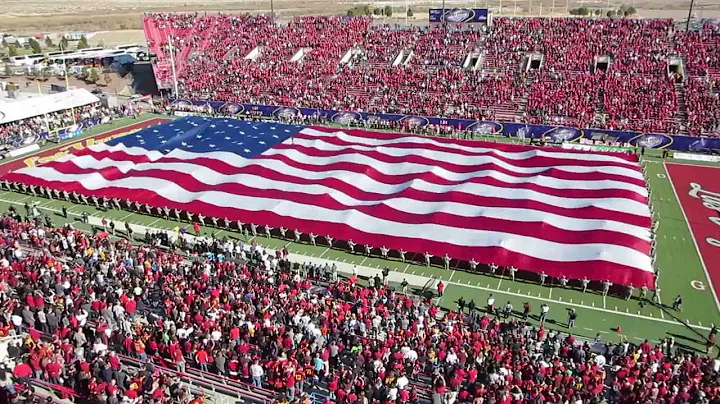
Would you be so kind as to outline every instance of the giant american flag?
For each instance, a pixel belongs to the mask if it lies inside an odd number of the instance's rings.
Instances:
[[[330,235],[336,240],[352,240],[356,243],[441,257],[447,254],[454,259],[507,266],[557,277],[611,281],[615,283],[653,286],[648,191],[637,159],[629,155],[592,153],[366,131],[195,117],[185,117],[77,151],[54,162],[9,173],[5,180],[101,197],[128,199],[153,206],[175,208],[210,217],[299,230],[305,234]]]

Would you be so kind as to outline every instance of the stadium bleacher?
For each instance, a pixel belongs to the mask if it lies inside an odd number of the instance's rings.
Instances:
[[[525,325],[521,318],[507,318],[502,309],[467,300],[454,311],[444,311],[430,302],[399,293],[379,282],[363,287],[357,277],[326,283],[327,272],[319,268],[291,265],[282,251],[271,251],[254,244],[237,248],[232,241],[212,239],[186,245],[188,256],[178,255],[161,232],[149,236],[150,245],[132,244],[126,240],[111,241],[105,231],[90,236],[69,226],[58,228],[44,226],[40,217],[21,222],[18,212],[12,211],[0,218],[2,258],[0,262],[1,299],[12,315],[0,317],[0,334],[23,336],[22,343],[14,343],[7,350],[16,382],[30,382],[58,395],[108,403],[120,398],[126,402],[187,403],[220,402],[224,396],[251,403],[288,402],[353,404],[364,397],[370,402],[422,403],[439,402],[475,403],[479,398],[501,402],[594,402],[603,398],[613,402],[716,400],[720,390],[712,360],[678,350],[671,337],[654,346],[645,341],[638,345],[602,343]]]
[[[492,28],[395,26],[371,24],[367,18],[311,17],[294,18],[286,25],[273,25],[267,17],[253,16],[152,15],[145,16],[146,35],[158,57],[155,67],[158,83],[169,83],[168,34],[176,39],[178,75],[182,98],[371,112],[396,112],[438,116],[538,123],[543,122],[671,134],[714,135],[718,133],[716,81],[720,75],[720,29],[708,25],[699,32],[683,32],[676,30],[671,20],[599,19],[495,18]],[[685,80],[676,85],[676,72],[671,73],[670,64],[672,57],[682,58]],[[540,73],[527,68],[528,54],[541,56]],[[199,40],[194,27],[210,27],[203,30],[204,40]],[[600,67],[597,58],[608,57],[608,66]],[[580,105],[572,111],[562,105]],[[700,78],[708,84],[698,85]],[[480,60],[477,65],[466,62]]]

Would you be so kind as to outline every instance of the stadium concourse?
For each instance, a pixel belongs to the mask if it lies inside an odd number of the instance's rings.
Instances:
[[[709,24],[692,33],[676,29],[672,20],[653,19],[521,18],[494,17],[492,26],[474,25],[435,27],[383,25],[364,17],[297,17],[284,24],[274,24],[268,16],[240,15],[154,14],[144,16],[145,31],[151,50],[158,55],[153,68],[160,88],[172,89],[169,39],[173,39],[180,98],[377,113],[391,113],[510,122],[521,122],[659,133],[716,136],[720,131],[720,27]],[[531,60],[540,61],[536,69]]]
[[[148,394],[178,398],[183,383],[194,382],[186,397],[215,389],[249,400],[287,400],[278,393],[289,393],[286,381],[302,378],[304,389],[316,373],[314,369],[333,370],[324,382],[319,381],[313,399],[352,404],[355,396],[402,402],[451,401],[469,402],[481,397],[489,401],[594,401],[600,396],[612,402],[654,401],[664,397],[696,402],[716,397],[717,387],[710,360],[676,360],[680,352],[704,352],[707,337],[715,338],[709,326],[718,316],[711,292],[688,293],[689,279],[700,279],[710,285],[694,255],[691,238],[672,191],[662,164],[654,162],[646,166],[656,208],[661,219],[658,263],[665,269],[658,282],[671,297],[680,290],[686,298],[683,312],[652,304],[634,293],[630,301],[615,295],[625,290],[614,288],[608,296],[589,290],[584,294],[575,283],[562,288],[552,276],[544,286],[512,278],[502,270],[492,275],[487,269],[474,273],[382,259],[377,251],[368,257],[320,244],[244,234],[220,224],[215,229],[211,222],[198,229],[205,239],[231,237],[233,249],[221,242],[207,255],[208,244],[193,245],[194,221],[167,219],[164,213],[144,214],[145,206],[106,210],[72,196],[66,201],[59,195],[6,190],[0,194],[0,207],[13,209],[21,216],[38,215],[39,223],[20,225],[10,219],[2,219],[6,256],[16,271],[1,270],[11,288],[8,296],[17,315],[7,320],[18,322],[17,332],[35,326],[43,332],[39,308],[30,291],[39,290],[46,297],[53,282],[69,282],[63,293],[69,295],[57,316],[62,334],[70,337],[67,343],[30,331],[35,344],[26,359],[28,376],[48,390],[107,398]],[[416,277],[443,282],[445,293],[432,299],[438,310],[423,296],[408,301],[398,295],[373,303],[373,291],[364,287],[347,293],[348,282],[305,284],[301,278],[312,271],[284,274],[280,263],[285,255],[293,262],[333,263],[349,277],[356,266],[364,286],[388,266],[396,294],[404,290],[399,279]],[[308,314],[328,321],[328,332],[320,342],[310,328],[292,330],[300,344],[287,343],[274,324],[294,321],[294,310],[311,301],[297,294],[311,286],[310,293],[331,295],[325,315]],[[147,141],[137,130],[163,121],[150,115],[139,122],[127,119],[114,122],[115,129],[92,128],[87,137],[59,147],[85,154],[93,149],[81,148],[113,139],[140,146]],[[600,357],[590,348],[605,349],[602,344],[578,348],[567,334],[555,338],[550,330],[567,331],[568,307],[577,311],[576,327],[569,331],[600,341],[632,342],[638,353],[628,356],[614,354],[615,347]],[[363,386],[340,366],[356,342],[346,332],[358,334],[366,370],[360,373]],[[192,269],[180,270],[188,262],[167,252],[168,240],[186,232],[185,253],[209,265],[195,264]],[[159,306],[167,308],[163,322],[153,317],[125,338],[123,333],[142,312]],[[253,322],[254,334],[240,326],[236,344],[228,305],[240,307],[244,320]],[[263,260],[254,259],[243,269],[229,265],[235,259],[251,258],[250,250],[263,251],[266,245],[271,256]],[[420,340],[407,340],[402,330],[421,325],[428,330],[438,326],[440,334],[413,332]],[[160,330],[174,322],[179,344],[167,343]],[[35,155],[6,163],[12,170],[41,161]],[[148,242],[155,247],[133,248],[130,254],[119,254],[130,246],[120,238]],[[62,226],[65,222],[86,233],[43,228],[45,220]],[[472,299],[474,318],[446,313],[457,309],[461,296],[465,314]],[[419,354],[414,366],[404,366],[406,346]],[[523,329],[515,322],[524,318],[522,306],[530,304],[528,322],[534,328]],[[106,350],[116,350],[125,370],[117,371],[116,359],[101,357]],[[177,147],[198,144],[189,139],[201,133],[190,130]],[[539,330],[542,304],[549,306],[544,332]],[[81,355],[88,359],[77,374],[70,365]],[[130,380],[117,389],[111,380],[121,374]],[[219,306],[198,299],[204,295],[222,298]],[[409,293],[422,293],[426,284],[414,281]],[[259,373],[264,390],[247,387]],[[43,356],[51,344],[65,356]],[[373,306],[381,325],[375,335],[371,311]],[[235,299],[251,291],[252,306]],[[491,297],[500,316],[485,311]],[[162,294],[176,293],[177,305],[171,305]],[[156,366],[148,370],[139,362],[151,357]],[[56,149],[46,148],[38,156],[58,156]],[[511,302],[510,323],[504,322],[506,302]],[[100,306],[117,301],[122,308],[105,310]],[[172,378],[174,368],[182,366],[187,374]],[[145,267],[124,266],[128,257]],[[267,265],[274,268],[274,275],[256,269]],[[93,284],[94,294],[84,295],[81,291]],[[85,326],[85,340],[73,330]],[[312,277],[321,277],[326,269],[315,269]],[[54,372],[56,360],[62,373],[59,380]],[[410,313],[408,327],[403,326],[404,313]],[[364,369],[352,361],[347,368]],[[125,233],[125,222],[136,236]],[[672,348],[665,341],[666,336],[674,339]],[[35,256],[44,246],[43,260]],[[359,307],[343,301],[362,301]],[[258,367],[253,367],[253,357],[259,358]],[[103,373],[103,362],[111,368]],[[317,349],[320,361],[311,354]],[[160,130],[154,125],[144,131]],[[51,275],[51,282],[40,282]]]

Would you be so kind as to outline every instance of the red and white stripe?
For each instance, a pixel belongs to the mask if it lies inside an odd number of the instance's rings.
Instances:
[[[93,195],[120,198],[250,223],[294,229],[375,246],[443,256],[516,267],[520,269],[571,278],[608,279],[617,284],[653,285],[650,245],[648,194],[639,164],[632,156],[600,154],[451,140],[353,130],[338,132],[325,128],[309,128],[251,160],[229,152],[194,153],[178,150],[164,154],[135,147],[96,145],[44,166],[22,169],[7,175],[6,180]]]

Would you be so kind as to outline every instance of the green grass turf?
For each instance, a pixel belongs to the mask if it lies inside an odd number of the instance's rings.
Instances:
[[[646,339],[656,340],[674,335],[678,343],[696,349],[701,347],[709,325],[720,321],[720,313],[714,300],[686,223],[674,194],[663,165],[655,158],[646,155],[648,174],[656,216],[660,221],[657,265],[661,270],[659,281],[662,300],[668,303],[678,294],[683,295],[685,307],[682,312],[647,304],[642,307],[637,298],[638,290],[630,301],[616,296],[605,296],[595,292],[583,293],[576,289],[564,289],[553,285],[541,286],[535,282],[513,281],[500,274],[493,276],[437,267],[432,267],[352,254],[342,250],[296,243],[274,238],[258,237],[257,242],[268,247],[277,248],[285,246],[294,254],[326,258],[366,266],[380,268],[386,266],[395,271],[442,279],[448,286],[443,297],[434,300],[447,309],[455,309],[457,300],[462,296],[467,300],[473,299],[482,308],[490,292],[496,296],[496,306],[511,301],[516,311],[522,310],[522,302],[529,301],[533,307],[533,313],[537,314],[542,303],[548,303],[551,308],[548,326],[566,332],[566,308],[575,307],[578,313],[577,327],[571,332],[591,338],[600,333],[602,339],[617,341],[621,334],[611,330],[615,327],[622,326],[622,334],[635,341]],[[66,220],[55,213],[65,206],[70,212],[72,222],[82,212],[101,217],[170,230],[189,224],[123,211],[112,210],[106,213],[89,206],[77,205],[65,201],[51,200],[7,191],[0,193],[0,209],[4,211],[13,203],[19,208],[27,201],[40,201],[40,207],[52,215],[55,224],[62,225]],[[132,119],[89,129],[85,137],[138,122]],[[243,238],[241,234],[220,230],[215,232],[217,237]],[[690,285],[692,280],[699,280],[709,287],[703,291],[697,290]],[[92,229],[76,220],[73,225],[84,230]],[[206,227],[205,232],[209,233],[214,230]],[[144,119],[156,117],[148,114]]]

